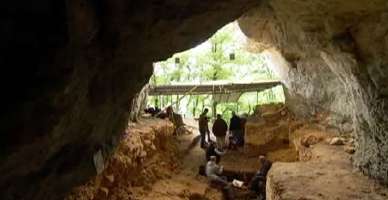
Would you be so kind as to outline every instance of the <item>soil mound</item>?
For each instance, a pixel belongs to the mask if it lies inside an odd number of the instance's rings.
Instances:
[[[169,178],[171,173],[178,170],[177,149],[175,140],[172,136],[174,132],[173,124],[166,120],[154,119],[143,119],[135,124],[129,124],[128,128],[118,147],[111,158],[105,164],[106,167],[104,171],[91,180],[86,184],[75,189],[65,200],[78,200],[129,199],[133,199],[139,193],[150,188],[155,181],[166,178]]]

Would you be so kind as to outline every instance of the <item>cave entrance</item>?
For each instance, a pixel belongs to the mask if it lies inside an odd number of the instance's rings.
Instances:
[[[193,118],[198,116],[205,107],[210,108],[210,113],[214,118],[216,114],[220,114],[226,119],[231,118],[231,110],[241,114],[250,115],[254,113],[257,105],[273,103],[284,103],[285,99],[283,89],[277,76],[268,66],[268,60],[262,54],[252,53],[249,50],[249,41],[240,29],[237,22],[233,22],[224,26],[205,42],[189,50],[175,54],[166,60],[154,63],[154,73],[150,80],[151,91],[147,103],[148,107],[166,108],[168,106],[172,106],[175,112],[182,114],[184,117]]]
[[[277,106],[285,101],[283,88],[275,73],[270,70],[268,61],[264,55],[249,52],[248,41],[238,26],[237,21],[223,27],[205,42],[192,49],[175,54],[167,60],[154,63],[154,73],[149,82],[150,87],[145,87],[143,91],[148,92],[149,96],[146,100],[149,108],[157,106],[157,117],[151,117],[147,114],[141,116],[136,123],[130,122],[124,138],[119,146],[118,150],[111,163],[103,173],[102,191],[96,191],[97,195],[105,198],[128,193],[136,199],[157,199],[162,196],[164,200],[176,197],[186,197],[190,199],[220,199],[220,190],[209,190],[208,180],[204,177],[197,176],[201,168],[206,162],[205,157],[210,145],[201,146],[197,120],[193,120],[198,117],[206,106],[210,111],[209,115],[221,114],[228,123],[233,110],[243,118],[239,124],[240,128],[249,127],[247,131],[241,130],[240,134],[254,132],[261,128],[263,132],[276,132],[288,135],[288,130],[283,124],[273,123],[272,127],[264,124],[260,127],[253,128],[248,125],[257,123],[247,120],[248,116],[254,116],[256,105],[260,105],[273,103],[275,110],[279,110]],[[268,154],[268,158],[275,158],[279,160],[294,154],[288,144],[279,144],[280,139],[274,140],[267,145],[257,144],[244,144],[230,150],[222,156],[220,163],[224,167],[223,176],[231,183],[235,180],[245,183],[243,188],[236,188],[236,193],[245,197],[249,182],[261,164],[258,159],[259,155]],[[120,182],[124,191],[118,193],[114,183]],[[163,111],[169,106],[173,107],[174,112],[170,115]],[[210,139],[216,141],[213,131],[205,141],[210,144]],[[254,142],[259,140],[246,135],[246,141]],[[140,91],[137,102],[145,103]],[[214,123],[208,123],[210,131]],[[229,146],[225,140],[225,150]],[[224,140],[231,139],[229,134]],[[170,120],[162,120],[157,118],[167,118]]]
[[[147,107],[162,111],[171,106],[174,111],[172,120],[175,124],[175,113],[180,114],[184,120],[183,124],[197,126],[195,120],[205,108],[209,108],[209,115],[215,119],[215,114],[221,114],[223,119],[229,124],[233,111],[245,119],[260,112],[258,108],[262,105],[275,104],[285,104],[285,98],[283,88],[278,76],[270,69],[271,63],[264,54],[250,52],[249,41],[240,29],[237,22],[233,22],[224,26],[205,42],[189,50],[175,54],[166,60],[154,63],[154,72],[149,82],[150,87],[147,102]],[[271,152],[270,158],[282,156],[290,160],[296,160],[296,154],[287,143],[278,144],[277,140],[269,145],[271,149],[262,144],[258,149],[256,144],[246,146],[244,155],[239,155],[238,151],[230,151],[227,156],[223,156],[221,163],[225,168],[223,175],[230,182],[241,180],[246,188],[260,165],[257,156]],[[203,151],[199,144],[194,147],[181,159],[185,169],[200,168],[199,172],[203,175],[204,166]],[[275,130],[287,134],[283,126],[273,125],[264,128]],[[198,130],[194,130],[190,141],[195,141],[195,136],[199,139]],[[217,141],[213,131],[209,136],[213,141]],[[214,125],[210,122],[209,126]]]

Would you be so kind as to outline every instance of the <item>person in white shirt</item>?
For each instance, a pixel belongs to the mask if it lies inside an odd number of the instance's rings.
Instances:
[[[221,186],[227,186],[228,184],[228,182],[222,178],[221,178],[220,174],[221,176],[223,169],[223,167],[217,164],[216,161],[216,156],[210,156],[210,160],[207,163],[205,173],[206,171],[206,176],[208,177],[210,182]]]
[[[221,175],[223,171],[223,167],[217,164],[216,161],[216,156],[211,156],[209,161],[207,162],[205,171],[211,185],[221,187],[224,197],[224,199],[229,200],[234,200],[234,193],[230,183],[226,180],[226,178],[221,177]]]

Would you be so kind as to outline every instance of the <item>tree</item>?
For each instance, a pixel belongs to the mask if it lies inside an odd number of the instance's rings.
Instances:
[[[151,79],[150,83],[158,85],[184,83],[200,83],[210,81],[225,81],[234,82],[243,80],[249,81],[275,79],[276,77],[272,71],[268,68],[262,55],[245,51],[244,40],[239,32],[239,27],[235,23],[226,26],[213,35],[210,39],[197,47],[187,51],[175,54],[171,58],[155,64],[155,74]],[[258,99],[255,93],[248,93],[243,95],[238,102],[239,110],[243,112],[250,112],[252,108],[251,104],[284,101],[283,92],[281,88],[276,88],[259,93]],[[211,96],[205,95],[197,95],[195,96],[188,96],[182,99],[181,105],[187,105],[180,109],[188,115],[196,116],[205,107],[212,107]],[[226,118],[231,113],[227,111],[236,109],[236,104],[223,103],[218,105],[218,109]],[[166,96],[161,97],[162,102],[172,102],[172,97]],[[235,54],[234,59],[230,59],[230,53]],[[176,58],[179,58],[179,62],[176,62]],[[156,98],[152,96],[151,100]]]

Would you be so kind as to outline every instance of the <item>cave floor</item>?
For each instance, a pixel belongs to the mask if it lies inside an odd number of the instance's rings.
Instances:
[[[388,188],[382,186],[374,180],[363,175],[352,167],[351,162],[351,155],[344,151],[344,146],[332,146],[323,141],[322,142],[311,146],[310,149],[313,155],[312,159],[308,161],[292,162],[294,152],[283,146],[279,146],[275,158],[276,161],[286,161],[276,163],[271,171],[267,188],[268,199],[316,200],[332,199],[333,200],[352,199],[365,200],[369,199],[378,200],[383,200],[388,199]],[[223,199],[222,195],[219,191],[209,187],[205,178],[197,175],[199,165],[204,164],[204,151],[200,149],[198,144],[189,150],[187,149],[198,134],[194,134],[181,136],[178,139],[182,163],[180,172],[171,178],[158,181],[153,185],[149,193],[138,199],[198,199],[219,200]],[[263,149],[258,148],[254,146],[246,145],[246,147],[237,151],[229,151],[222,159],[221,163],[227,171],[237,171],[254,172],[260,165],[257,160],[257,156],[263,153]],[[309,128],[305,132],[310,132]]]
[[[179,160],[181,160],[180,169],[179,173],[172,173],[171,178],[158,180],[151,187],[147,193],[143,189],[135,199],[142,199],[146,200],[157,199],[195,199],[218,200],[223,199],[222,194],[219,190],[210,187],[205,177],[198,175],[199,166],[205,164],[205,151],[199,147],[199,133],[196,126],[197,122],[193,120],[185,119],[185,124],[192,128],[192,134],[179,136],[177,137],[177,141],[179,152]],[[230,149],[222,158],[220,163],[224,168],[225,171],[240,173],[255,173],[260,166],[258,159],[258,156],[264,153],[267,153],[266,147],[257,148],[257,146],[247,144],[244,148],[231,151]],[[289,144],[282,146],[277,146],[277,150],[272,154],[275,155],[274,160],[291,161],[295,160],[295,153],[290,151]],[[245,191],[234,188],[235,192],[240,191]]]
[[[267,194],[271,200],[276,199],[283,200],[287,199],[304,200],[384,200],[388,199],[388,188],[381,185],[376,181],[362,175],[359,171],[354,169],[351,163],[350,155],[345,152],[342,146],[331,145],[323,143],[320,143],[310,147],[313,155],[311,160],[304,162],[303,161],[290,163],[278,162],[273,165],[267,180]]]
[[[178,136],[178,147],[180,152],[180,156],[182,160],[180,167],[180,171],[175,174],[171,174],[171,178],[167,179],[163,179],[158,181],[153,185],[148,193],[141,196],[138,199],[150,200],[155,199],[159,200],[176,199],[195,199],[195,197],[202,199],[206,199],[213,200],[222,199],[221,193],[216,190],[209,187],[206,178],[202,176],[198,175],[198,166],[204,163],[204,152],[197,143],[193,148],[187,149],[195,138],[196,134],[191,134],[189,135]]]
[[[226,171],[254,173],[260,166],[258,159],[259,155],[267,153],[268,157],[275,162],[268,176],[267,195],[267,200],[319,200],[330,199],[337,200],[356,199],[365,200],[369,199],[378,200],[388,199],[388,188],[382,186],[353,169],[350,159],[351,155],[344,152],[344,147],[328,145],[324,140],[320,143],[312,145],[307,149],[313,154],[311,160],[296,162],[295,150],[290,149],[290,144],[268,143],[268,145],[256,146],[248,144],[242,149],[235,151],[228,151],[222,158],[221,163]],[[131,180],[121,180],[125,178],[131,179],[151,176],[153,181],[148,184],[143,180],[134,182],[129,186],[125,184],[115,184],[116,180],[108,187],[106,183],[98,184],[94,181],[86,187],[71,198],[68,200],[87,200],[112,199],[157,200],[192,200],[196,199],[209,200],[223,200],[222,193],[218,190],[210,187],[205,177],[198,175],[199,166],[205,164],[205,151],[199,147],[199,134],[196,128],[197,121],[184,121],[192,130],[192,134],[186,134],[179,136],[169,135],[155,143],[156,147],[153,154],[149,154],[150,158],[146,159],[140,168],[135,168],[134,175],[117,178],[117,181],[131,182]],[[151,138],[146,135],[153,133],[158,133],[162,130],[170,127],[165,120],[153,119],[140,121],[130,129],[133,136],[140,136],[130,138],[122,144],[125,145],[141,144],[145,146],[153,146],[144,139],[138,141],[140,137]],[[305,135],[318,135],[317,131],[307,128],[300,128]],[[266,128],[271,129],[276,125],[272,124],[259,129],[264,132]],[[125,199],[120,197],[116,193],[128,193]],[[114,172],[115,165],[111,165],[111,171],[121,177],[120,173]],[[91,195],[86,195],[85,191],[98,191]],[[104,193],[102,188],[109,188],[108,192]],[[146,147],[147,152],[154,148]],[[122,154],[123,157],[128,157],[130,154]],[[150,162],[155,164],[149,165],[145,164]],[[146,173],[138,174],[141,170]],[[162,176],[156,176],[161,173],[165,174]],[[116,190],[119,186],[122,189]]]

